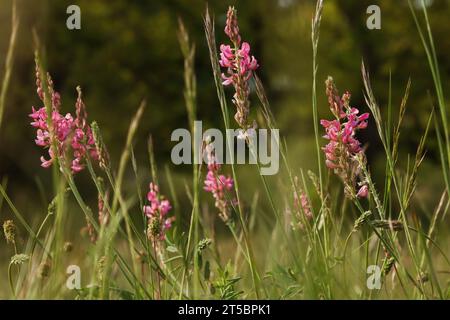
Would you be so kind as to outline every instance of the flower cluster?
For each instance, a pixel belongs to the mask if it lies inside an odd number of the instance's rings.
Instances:
[[[29,115],[32,120],[31,124],[37,131],[35,142],[38,146],[48,149],[49,160],[42,156],[41,159],[41,166],[48,169],[56,159],[64,163],[70,149],[72,152],[71,169],[74,174],[84,169],[84,161],[88,153],[94,159],[98,158],[91,129],[87,123],[87,116],[84,104],[81,98],[81,89],[77,87],[78,97],[76,105],[76,119],[68,112],[64,117],[60,112],[61,100],[58,92],[54,91],[53,87],[53,83],[49,75],[47,75],[48,88],[48,92],[51,97],[51,104],[50,121],[48,120],[49,114],[45,107],[38,108],[32,107],[32,113]],[[45,95],[40,78],[40,72],[38,67],[36,67],[36,78],[37,92],[40,99],[45,102]]]
[[[147,234],[148,238],[154,241],[159,240],[161,241],[165,239],[166,233],[171,227],[174,220],[174,217],[167,218],[167,213],[171,210],[171,206],[169,201],[162,196],[160,194],[158,186],[150,182],[149,191],[147,195],[147,199],[149,202],[149,204],[143,207],[143,213],[147,216],[148,220]]]
[[[248,98],[250,91],[248,83],[253,73],[258,67],[257,59],[250,55],[250,45],[246,42],[241,42],[241,38],[237,21],[236,11],[233,7],[229,7],[227,14],[227,19],[225,28],[225,32],[231,41],[233,46],[221,44],[220,49],[220,60],[219,62],[222,67],[227,68],[227,74],[222,73],[223,83],[224,86],[233,85],[235,90],[233,101],[237,109],[235,119],[242,129],[246,129],[250,127],[248,123],[249,105],[249,100]]]
[[[230,192],[233,188],[234,182],[232,178],[220,174],[221,165],[218,163],[216,158],[213,144],[208,143],[205,148],[206,149],[208,170],[204,183],[204,190],[211,193],[215,200],[215,206],[219,211],[219,215],[224,222],[228,221],[230,217],[230,201],[227,201],[225,192]]]
[[[367,120],[370,114],[366,113],[359,115],[359,109],[350,106],[350,93],[346,92],[340,97],[334,83],[333,79],[329,77],[326,82],[326,91],[330,108],[335,117],[335,120],[321,120],[321,125],[326,129],[326,135],[323,137],[330,141],[326,146],[322,148],[326,157],[326,166],[334,171],[342,180],[345,186],[345,194],[351,198],[355,196],[360,197],[367,197],[368,193],[368,189],[367,184],[362,181],[358,182],[357,179],[360,174],[361,169],[356,157],[364,157],[364,152],[359,141],[355,137],[357,130],[364,129],[367,127]],[[358,192],[354,191],[358,186]]]
[[[74,172],[78,172],[84,169],[83,161],[89,152],[90,157],[94,159],[98,159],[98,154],[95,143],[91,128],[87,123],[87,115],[85,105],[82,99],[82,93],[80,87],[77,87],[78,95],[76,103],[76,118],[74,121],[74,132],[71,144],[73,151],[73,158],[71,167]]]

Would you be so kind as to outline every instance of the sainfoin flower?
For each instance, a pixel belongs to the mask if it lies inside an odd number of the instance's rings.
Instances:
[[[41,157],[41,166],[47,168],[51,166],[57,158],[63,166],[67,158],[71,158],[70,167],[74,174],[83,170],[88,152],[93,159],[97,159],[97,154],[91,129],[87,123],[87,116],[84,104],[81,98],[81,89],[77,87],[78,97],[76,105],[76,119],[68,112],[64,117],[60,112],[61,100],[58,92],[54,91],[54,87],[50,75],[47,75],[47,79],[48,93],[51,97],[51,118],[48,122],[48,114],[45,107],[38,108],[32,107],[32,113],[29,115],[32,119],[31,125],[37,129],[35,143],[39,146],[47,149],[49,158]],[[45,95],[40,78],[40,70],[36,65],[36,82],[38,95],[43,103],[45,100]]]
[[[78,172],[83,170],[84,166],[83,162],[89,152],[90,157],[97,160],[98,159],[98,155],[94,139],[91,128],[87,123],[87,115],[85,105],[82,99],[82,95],[81,88],[77,86],[78,96],[76,103],[76,118],[74,121],[74,132],[71,144],[73,150],[73,154],[74,158],[72,161],[71,167],[73,172]]]
[[[149,187],[149,191],[147,195],[148,205],[144,206],[143,209],[144,214],[147,216],[148,220],[147,235],[149,239],[154,241],[158,240],[160,241],[164,240],[166,236],[166,232],[170,229],[175,218],[173,217],[167,217],[168,212],[172,209],[170,202],[162,196],[161,196],[159,191],[159,187],[153,183],[150,183]]]
[[[358,109],[350,106],[350,93],[346,92],[340,97],[332,78],[328,77],[326,84],[326,91],[330,108],[335,118],[334,120],[321,120],[320,122],[327,134],[323,137],[330,141],[323,149],[326,159],[326,166],[342,179],[344,183],[346,196],[351,197],[367,197],[368,193],[368,188],[365,182],[357,180],[360,174],[361,169],[356,157],[364,157],[364,152],[361,147],[361,143],[356,139],[356,131],[367,128],[367,121],[369,117],[369,113],[364,113],[360,115]]]
[[[235,119],[242,129],[246,129],[251,127],[248,122],[248,117],[250,109],[249,95],[250,91],[248,83],[254,72],[258,67],[258,63],[254,56],[250,56],[250,45],[246,42],[241,42],[241,38],[237,21],[237,16],[236,11],[233,7],[229,7],[227,14],[227,19],[225,28],[225,32],[233,44],[229,45],[222,44],[220,47],[220,58],[219,62],[222,68],[227,68],[226,74],[222,72],[223,84],[226,86],[233,85],[235,92],[233,98],[233,102],[237,109]]]
[[[231,177],[220,174],[221,166],[218,162],[215,155],[214,148],[213,144],[207,143],[205,149],[207,156],[207,161],[208,171],[204,183],[204,190],[211,193],[215,200],[215,206],[219,211],[219,215],[221,219],[225,222],[229,221],[230,215],[230,210],[231,202],[236,200],[227,200],[227,196],[226,192],[231,192],[233,188],[234,182]]]

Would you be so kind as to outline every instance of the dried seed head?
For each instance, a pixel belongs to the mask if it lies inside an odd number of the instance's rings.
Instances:
[[[395,258],[391,256],[389,256],[384,258],[382,274],[385,276],[389,274],[392,269],[392,268],[395,264]]]
[[[6,220],[3,224],[3,229],[4,233],[7,243],[15,244],[16,231],[16,227],[13,221],[14,220]]]
[[[366,222],[371,215],[372,214],[371,211],[366,211],[359,217],[357,219],[354,224],[353,231],[354,232],[355,232],[360,229],[362,225]]]
[[[17,254],[12,257],[11,258],[11,264],[16,265],[20,265],[24,263],[29,260],[29,256],[25,254]]]

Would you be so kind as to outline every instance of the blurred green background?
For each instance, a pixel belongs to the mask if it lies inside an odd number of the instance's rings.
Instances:
[[[157,160],[162,168],[166,163],[180,183],[176,185],[184,192],[183,178],[187,181],[191,168],[187,166],[174,167],[170,164],[171,132],[176,128],[188,126],[183,97],[183,61],[177,39],[178,17],[182,18],[196,46],[196,70],[198,85],[198,118],[204,121],[204,127],[222,127],[221,115],[213,80],[203,27],[204,0],[113,0],[57,0],[19,0],[19,9],[21,22],[13,73],[3,125],[0,130],[0,177],[8,177],[8,192],[20,210],[29,217],[37,216],[41,219],[46,210],[45,202],[51,199],[50,191],[41,194],[37,185],[42,184],[49,191],[51,172],[40,167],[41,149],[34,144],[35,131],[30,127],[28,115],[32,105],[39,105],[34,82],[34,47],[32,29],[36,31],[45,49],[45,59],[58,91],[62,94],[63,112],[73,112],[77,85],[82,85],[90,120],[98,120],[115,167],[124,144],[129,121],[143,98],[148,102],[135,146],[136,153],[143,173],[142,184],[149,180],[146,141],[149,135],[153,135]],[[375,92],[383,112],[386,108],[390,73],[392,73],[392,102],[397,112],[409,76],[412,80],[411,93],[401,138],[401,155],[405,160],[408,153],[414,153],[433,103],[433,86],[424,52],[406,1],[328,0],[325,5],[320,35],[318,84],[320,117],[330,118],[322,82],[331,74],[341,91],[348,90],[353,94],[352,103],[365,111],[360,66],[363,58],[369,67]],[[235,5],[238,10],[240,27],[243,38],[252,44],[252,52],[260,63],[259,75],[263,80],[282,134],[288,142],[293,163],[306,169],[315,167],[311,98],[312,58],[310,24],[315,1],[297,0],[266,0],[262,1],[208,1],[215,16],[218,42],[226,41],[223,30],[227,5]],[[450,69],[450,0],[428,0],[429,13],[438,53],[444,86],[448,88]],[[427,146],[428,152],[422,173],[427,179],[419,179],[420,207],[435,206],[443,187],[435,138],[432,133]],[[384,173],[384,159],[373,122],[360,138],[368,145],[369,164],[381,186]],[[0,76],[3,72],[10,31],[11,0],[0,0]],[[81,6],[81,30],[67,30],[66,25],[66,9],[71,3]],[[381,7],[381,30],[368,30],[366,26],[366,7],[374,3]],[[76,177],[87,197],[94,203],[97,196],[86,172]],[[254,190],[259,177],[255,176],[244,181],[245,190]],[[11,216],[9,209],[3,206],[0,221]],[[252,94],[253,109],[258,108],[256,96]]]

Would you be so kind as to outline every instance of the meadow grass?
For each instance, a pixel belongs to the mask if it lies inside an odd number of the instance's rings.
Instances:
[[[6,57],[5,65],[5,69],[0,89],[0,129],[2,124],[5,110],[6,106],[6,99],[11,77],[14,57],[17,39],[17,34],[19,26],[20,21],[17,12],[17,2],[13,0],[11,28],[11,33],[8,50]]]
[[[73,167],[65,153],[54,157],[52,165],[52,200],[38,223],[27,221],[8,195],[7,177],[3,177],[0,186],[0,212],[7,211],[14,217],[3,224],[10,255],[7,270],[9,289],[0,292],[1,297],[13,299],[338,299],[446,299],[450,298],[448,233],[443,226],[450,203],[449,198],[450,144],[444,92],[426,6],[422,6],[424,28],[410,3],[411,12],[426,53],[435,88],[438,113],[430,104],[430,114],[415,153],[405,162],[398,161],[403,121],[407,109],[411,80],[405,86],[404,96],[396,109],[389,89],[386,106],[380,107],[372,89],[370,75],[363,62],[361,70],[365,101],[382,146],[386,165],[382,188],[376,185],[363,150],[341,160],[352,166],[353,180],[325,161],[319,115],[317,97],[324,92],[317,77],[320,24],[324,2],[318,0],[312,20],[312,94],[311,101],[316,167],[308,171],[291,164],[288,142],[283,137],[279,143],[281,161],[279,174],[273,177],[261,175],[261,162],[242,170],[236,163],[223,168],[231,172],[232,188],[224,188],[223,200],[228,207],[226,219],[219,220],[216,208],[210,205],[211,195],[203,190],[205,173],[211,168],[201,164],[192,164],[192,174],[182,189],[170,166],[156,162],[152,136],[148,137],[148,164],[144,173],[137,163],[135,144],[137,130],[148,102],[143,101],[132,118],[118,165],[110,158],[98,122],[80,123],[86,120],[81,88],[77,88],[77,127],[92,135],[93,153],[84,153],[84,174],[89,175],[98,197],[98,208],[92,209],[78,188]],[[424,209],[430,216],[418,218],[413,207],[419,181],[419,174],[433,126],[438,141],[443,179],[446,187],[434,209]],[[184,61],[184,96],[188,125],[192,137],[196,136],[194,121],[198,115],[195,58],[196,49],[184,24],[180,19],[178,37]],[[213,14],[207,8],[203,18],[210,59],[224,130],[234,127],[228,95],[224,88]],[[55,93],[38,45],[36,52],[37,78],[46,115],[46,127],[50,135],[56,135],[60,129],[54,119]],[[252,78],[258,103],[252,103],[260,128],[278,129],[262,80],[254,71]],[[0,126],[5,107],[19,20],[14,10],[13,27],[0,99]],[[90,241],[68,242],[67,235],[71,227],[69,213],[78,215],[86,221],[86,232]],[[65,270],[75,261],[80,268],[82,280],[79,288],[69,289],[74,277]],[[373,266],[379,266],[380,287],[370,287]],[[255,175],[260,182],[249,190],[246,175]],[[59,151],[62,147],[56,138],[49,140],[48,148]],[[17,241],[17,230],[27,235],[25,243]],[[179,198],[187,198],[190,206],[181,207]],[[201,150],[193,142],[192,155],[198,154]],[[248,150],[254,151],[251,140],[246,139]],[[220,174],[215,174],[216,183],[223,183]],[[151,182],[149,194],[142,188]],[[89,138],[84,137],[80,142],[86,146]],[[134,186],[124,182],[134,179]],[[176,219],[172,227],[172,215]]]

